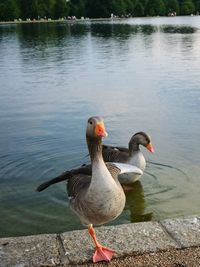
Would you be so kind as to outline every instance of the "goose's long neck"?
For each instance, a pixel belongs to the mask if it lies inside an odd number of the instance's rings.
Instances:
[[[99,192],[104,192],[109,190],[113,191],[116,190],[117,185],[118,186],[108,170],[103,159],[102,152],[102,140],[100,140],[88,138],[87,139],[88,148],[91,160],[92,168],[92,177],[90,185],[88,189],[88,194],[96,198],[96,195],[99,195]],[[102,199],[102,195],[100,194],[99,198],[104,202],[104,198]]]
[[[88,148],[90,157],[91,159],[91,163],[93,163],[95,161],[103,161],[102,150],[102,139],[94,139],[86,137],[87,141]]]
[[[134,153],[135,152],[141,150],[139,148],[139,144],[136,140],[132,139],[131,141],[130,139],[129,146],[129,154],[131,157]]]

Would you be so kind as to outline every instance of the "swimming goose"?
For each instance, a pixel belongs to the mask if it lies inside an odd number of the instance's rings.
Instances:
[[[86,165],[79,168],[68,171],[53,179],[40,185],[36,190],[41,191],[49,186],[60,181],[68,180],[67,188],[70,206],[79,218],[82,223],[88,227],[89,233],[93,240],[96,247],[96,250],[93,256],[93,262],[104,261],[110,261],[115,252],[112,250],[103,246],[97,241],[93,225],[100,225],[111,221],[120,215],[124,208],[125,204],[125,195],[121,185],[118,180],[118,174],[129,171],[139,175],[143,172],[138,168],[132,165],[109,163],[105,163],[102,156],[102,138],[107,136],[107,135],[103,121],[100,117],[91,117],[88,121],[86,132],[86,137],[89,153],[91,160],[91,165]]]
[[[154,149],[151,143],[151,140],[149,135],[144,132],[139,132],[135,134],[134,134],[130,140],[128,148],[120,147],[115,146],[103,145],[103,158],[105,162],[117,162],[131,164],[138,167],[139,168],[144,172],[146,165],[146,161],[143,154],[138,146],[142,145],[145,147],[152,153],[154,152]],[[138,180],[141,176],[142,175],[124,175],[124,174],[119,176],[119,181],[123,184],[133,183],[134,182]]]

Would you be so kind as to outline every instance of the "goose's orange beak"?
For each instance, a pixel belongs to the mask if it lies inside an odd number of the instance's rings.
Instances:
[[[95,129],[95,134],[100,137],[107,137],[108,135],[105,129],[105,127],[103,123],[97,123]]]
[[[151,143],[150,143],[145,147],[152,153],[154,153],[154,149]]]

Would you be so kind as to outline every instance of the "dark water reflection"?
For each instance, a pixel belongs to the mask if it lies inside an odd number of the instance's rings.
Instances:
[[[0,236],[36,234],[47,232],[59,232],[82,228],[78,219],[68,208],[65,184],[59,184],[40,194],[35,192],[35,188],[42,182],[57,175],[61,172],[87,161],[87,150],[85,142],[85,124],[88,117],[97,114],[104,116],[109,136],[105,143],[126,145],[132,134],[141,130],[146,131],[151,134],[156,153],[151,155],[143,149],[148,162],[146,171],[141,180],[133,186],[132,190],[126,193],[127,201],[124,213],[112,223],[114,224],[162,219],[195,213],[199,214],[200,174],[199,140],[200,124],[199,118],[200,110],[199,70],[200,46],[200,17],[179,17],[175,18],[148,18],[108,22],[78,23],[74,24],[58,23],[14,25],[0,25],[0,82],[1,86],[0,113]]]
[[[125,208],[130,214],[130,221],[132,222],[151,221],[153,217],[153,212],[146,212],[146,205],[143,187],[140,181],[137,181],[135,184],[130,187],[126,186],[125,190],[127,190],[126,193],[126,198],[127,200]]]
[[[197,30],[197,28],[189,26],[177,26],[167,25],[169,26],[165,26],[161,27],[161,30],[165,33],[175,33],[188,34],[195,33]]]

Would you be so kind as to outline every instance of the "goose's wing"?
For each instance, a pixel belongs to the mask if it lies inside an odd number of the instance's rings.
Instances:
[[[136,175],[142,175],[143,173],[143,171],[137,167],[133,165],[129,164],[113,162],[109,162],[107,163],[106,164],[106,165],[108,169],[113,177],[116,176],[117,176],[124,173],[130,173]]]
[[[71,172],[69,171],[65,171],[67,172],[64,172],[60,175],[56,177],[41,184],[37,187],[36,191],[40,192],[44,190],[48,187],[52,185],[53,184],[58,183],[62,181],[64,181],[70,179],[71,175]]]
[[[73,198],[77,196],[78,194],[82,194],[89,186],[91,181],[92,175],[92,166],[91,164],[85,165],[87,164],[83,164],[80,168],[75,169],[72,171],[72,175],[68,181],[67,186],[68,196],[69,198]]]
[[[116,146],[106,145],[101,146],[103,147],[103,150],[112,151],[113,150],[117,151],[124,152],[128,153],[129,152],[128,148]]]
[[[103,157],[105,162],[124,162],[128,160],[129,152],[127,148],[114,146],[103,145],[102,151]]]
[[[133,165],[124,163],[115,163],[117,162],[113,163],[114,165],[120,169],[120,174],[127,173],[132,173],[136,175],[142,175],[143,173],[143,171],[139,168]]]
[[[89,186],[91,181],[91,177],[93,176],[86,174],[80,173],[78,174],[73,174],[71,178],[68,181],[67,186],[67,190],[69,199],[74,198],[78,195],[80,195],[85,192],[85,191]]]
[[[83,176],[83,175],[87,176],[87,175],[91,176],[92,172],[91,164],[89,165],[82,165],[81,167],[67,171],[63,172],[62,174],[50,180],[45,182],[38,186],[36,190],[39,192],[43,191],[44,190],[48,187],[56,183],[57,183],[68,180],[68,181],[74,177],[75,175],[79,175]]]

